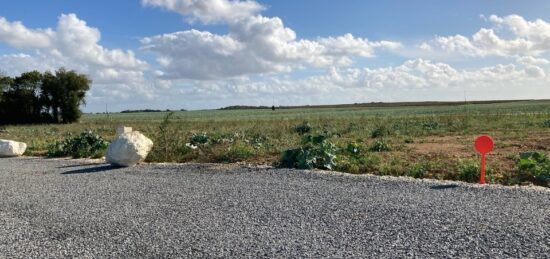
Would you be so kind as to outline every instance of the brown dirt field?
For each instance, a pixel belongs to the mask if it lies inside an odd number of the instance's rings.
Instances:
[[[464,135],[455,135],[453,136],[432,136],[418,139],[413,143],[405,145],[405,149],[409,152],[407,156],[414,157],[418,156],[430,159],[479,159],[479,154],[474,150],[473,143],[476,136]],[[515,159],[520,152],[533,151],[539,151],[546,152],[550,144],[550,134],[546,134],[542,132],[534,132],[523,138],[498,133],[492,134],[495,142],[495,148],[487,157],[488,166],[496,169],[499,171],[505,171],[514,170],[515,166]]]

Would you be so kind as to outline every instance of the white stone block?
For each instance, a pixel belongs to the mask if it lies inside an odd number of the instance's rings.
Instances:
[[[109,146],[107,152],[106,158],[106,162],[114,165],[121,166],[132,166],[144,161],[148,154],[152,148],[153,144],[152,140],[137,131],[132,132],[120,134]]]
[[[0,157],[7,157],[22,156],[25,151],[27,147],[26,143],[9,140],[4,140],[0,139]]]

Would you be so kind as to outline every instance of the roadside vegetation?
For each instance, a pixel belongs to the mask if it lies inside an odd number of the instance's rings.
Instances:
[[[349,107],[282,109],[246,109],[199,111],[143,113],[85,114],[79,123],[62,125],[58,124],[7,126],[0,128],[0,138],[12,139],[25,142],[29,145],[27,155],[72,156],[101,156],[105,151],[102,146],[88,143],[101,143],[114,139],[116,127],[124,125],[140,131],[153,140],[155,144],[147,159],[150,162],[206,162],[266,164],[283,167],[306,168],[315,168],[361,174],[389,175],[477,182],[479,178],[479,155],[473,150],[473,142],[476,136],[483,134],[491,135],[496,143],[495,150],[487,156],[487,182],[507,185],[530,184],[549,186],[550,161],[547,155],[550,148],[550,101],[523,101],[460,105],[377,107]],[[88,135],[79,135],[89,131],[101,141],[73,141],[72,138],[88,139]],[[75,145],[84,147],[88,151],[81,153],[72,151]]]

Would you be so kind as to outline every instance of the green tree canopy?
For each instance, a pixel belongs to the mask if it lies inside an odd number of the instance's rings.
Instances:
[[[76,122],[81,116],[80,105],[85,103],[85,96],[90,87],[91,81],[86,75],[80,74],[74,71],[68,71],[62,68],[53,73],[49,72],[41,73],[37,71],[26,72],[14,78],[0,75],[0,124],[15,123],[34,123],[57,122],[69,123]]]

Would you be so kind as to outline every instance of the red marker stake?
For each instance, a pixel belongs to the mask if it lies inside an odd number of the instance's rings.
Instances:
[[[486,155],[484,152],[482,155],[481,161],[481,165],[480,180],[480,184],[485,184],[485,165]]]
[[[484,135],[479,137],[475,140],[475,149],[482,155],[481,164],[480,180],[480,184],[485,184],[485,164],[486,154],[493,150],[494,143],[490,136]]]

